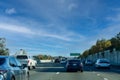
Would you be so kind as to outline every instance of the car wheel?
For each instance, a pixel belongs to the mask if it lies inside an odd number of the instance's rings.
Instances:
[[[69,69],[67,69],[66,72],[69,72]]]
[[[11,80],[15,80],[14,76],[13,78],[12,76]]]
[[[30,70],[31,69],[29,65],[28,70]]]
[[[33,70],[34,69],[37,67],[33,66]]]
[[[110,69],[110,67],[107,68]]]
[[[82,72],[83,72],[83,70],[79,70]]]

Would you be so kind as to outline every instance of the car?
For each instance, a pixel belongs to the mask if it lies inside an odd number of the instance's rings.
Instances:
[[[92,60],[86,60],[85,63],[85,65],[93,65],[93,64]]]
[[[25,54],[20,55],[22,54],[18,55],[15,55],[18,60],[19,60],[21,64],[27,67],[28,67],[29,70],[37,68],[36,67],[37,61],[33,59],[29,56]]]
[[[20,62],[13,56],[0,56],[0,80],[29,80],[29,75],[27,71],[26,73],[26,69],[25,71],[24,66],[22,66]]]
[[[110,63],[108,59],[102,58],[104,59],[97,59],[96,64],[95,62],[95,67],[98,68],[106,68],[110,69]]]
[[[4,80],[4,76],[1,72],[0,75],[0,80]]]
[[[67,60],[68,59],[62,58],[64,59],[61,59],[60,63],[62,64],[66,64]]]
[[[57,58],[57,60],[56,58],[54,62],[56,63],[60,63],[60,59]]]
[[[69,71],[79,71],[83,72],[83,65],[81,61],[82,60],[76,59],[77,60],[72,59],[74,60],[68,60],[66,64],[66,69],[67,73]]]

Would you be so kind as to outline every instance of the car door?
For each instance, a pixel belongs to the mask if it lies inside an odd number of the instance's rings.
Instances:
[[[20,69],[21,71],[21,78],[22,80],[26,80],[27,79],[26,76],[27,78],[27,73],[25,69],[24,70],[25,65],[24,67],[20,62],[20,61],[15,58],[17,65]]]
[[[14,57],[10,57],[10,61],[9,59],[10,63],[10,65],[12,69],[13,74],[14,72],[15,80],[22,80],[21,74],[22,72],[20,68],[20,66],[19,68]]]

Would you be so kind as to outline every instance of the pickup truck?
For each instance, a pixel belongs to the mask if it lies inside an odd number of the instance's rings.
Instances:
[[[29,71],[31,69],[35,69],[36,68],[36,64],[37,64],[36,60],[35,60],[30,57],[31,56],[25,55],[21,54],[23,55],[16,55],[16,57],[20,62],[21,64],[27,67],[28,67]]]

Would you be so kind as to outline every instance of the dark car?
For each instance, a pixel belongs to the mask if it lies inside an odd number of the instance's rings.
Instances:
[[[85,65],[91,65],[92,67],[93,63],[92,60],[86,60],[85,63]]]
[[[54,63],[55,62],[56,63],[60,63],[60,59],[55,59]]]
[[[68,60],[66,65],[66,69],[67,73],[69,71],[79,71],[83,72],[83,65],[81,61],[82,60]]]

